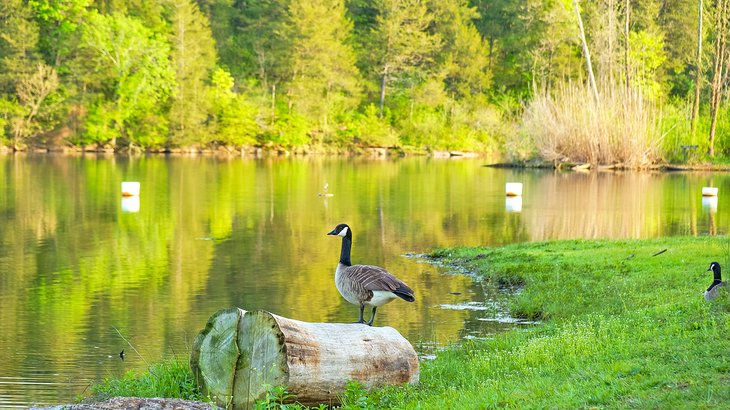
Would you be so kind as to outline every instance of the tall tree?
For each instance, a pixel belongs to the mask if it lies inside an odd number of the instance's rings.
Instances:
[[[580,37],[584,56],[586,63],[586,69],[589,80],[589,84],[596,102],[597,104],[599,101],[599,97],[594,73],[592,65],[591,57],[587,41],[579,7],[578,0],[573,0],[574,11],[575,11],[579,28]]]
[[[657,18],[658,28],[662,35],[667,58],[662,68],[665,73],[661,76],[660,80],[665,83],[671,94],[681,97],[689,97],[692,91],[696,72],[696,62],[698,23],[698,2],[683,0],[662,0]],[[637,15],[644,10],[632,10],[632,14]]]
[[[33,135],[42,129],[42,125],[38,122],[38,117],[43,114],[42,110],[44,103],[49,96],[56,91],[59,85],[58,78],[55,69],[43,64],[38,64],[36,71],[31,74],[24,76],[18,83],[16,88],[20,109],[12,122],[13,134],[13,146],[14,150],[19,150],[25,139]]]
[[[476,26],[485,39],[490,70],[496,93],[506,92],[523,95],[528,95],[536,83],[548,86],[552,83],[576,77],[580,71],[579,62],[575,48],[577,44],[577,30],[571,8],[562,2],[537,0],[514,1],[510,0],[473,0],[480,17],[476,21]]]
[[[97,105],[91,116],[95,121],[94,129],[102,129],[110,132],[99,136],[100,143],[109,138],[109,143],[114,147],[118,137],[124,137],[129,144],[161,145],[165,140],[167,132],[166,123],[161,117],[165,109],[174,84],[174,73],[169,64],[169,46],[137,19],[118,14],[106,15],[90,13],[82,35],[82,43],[90,57],[88,61],[99,75],[102,89],[107,92],[112,104]]]
[[[203,125],[208,115],[208,100],[205,90],[205,83],[215,65],[216,57],[214,45],[207,18],[202,14],[195,3],[190,0],[175,0],[170,3],[172,14],[172,32],[170,38],[172,45],[172,64],[175,72],[176,82],[170,113],[172,144],[190,144],[203,141]]]
[[[431,2],[434,13],[434,32],[438,33],[443,40],[443,45],[439,58],[448,91],[454,94],[456,98],[470,97],[474,95],[483,93],[490,85],[490,76],[488,64],[488,56],[481,37],[473,22],[478,16],[475,8],[469,6],[468,1],[464,0],[454,0],[444,1],[440,0]]]
[[[379,63],[380,89],[379,110],[382,117],[387,87],[391,81],[406,78],[418,76],[418,69],[433,61],[433,55],[441,45],[441,39],[439,35],[430,33],[429,28],[433,24],[434,16],[428,9],[425,0],[377,0],[377,7],[380,13],[377,18],[376,36],[380,53],[378,59]]]
[[[280,83],[289,78],[290,39],[288,14],[289,0],[201,0],[201,8],[209,17],[221,65],[228,68],[233,76],[240,82],[245,80],[256,79],[263,89],[269,90],[272,85]]]
[[[16,90],[16,84],[21,76],[31,73],[40,58],[37,47],[39,39],[39,28],[32,18],[32,11],[23,0],[6,0],[0,3],[0,93],[14,94]]]
[[[354,108],[358,102],[359,86],[359,75],[355,65],[355,56],[352,48],[348,43],[352,30],[352,23],[345,16],[344,0],[301,0],[290,4],[290,19],[292,23],[293,39],[292,71],[293,77],[289,88],[294,110],[318,122],[321,127],[327,128],[333,115]]]
[[[699,111],[702,79],[702,54],[703,32],[702,24],[703,10],[703,0],[698,0],[697,23],[697,49],[695,63],[694,96],[690,124],[691,122],[691,131],[693,135],[695,135],[697,119],[699,115]]]
[[[708,153],[711,157],[715,155],[715,147],[717,120],[720,107],[723,84],[724,73],[726,62],[728,22],[728,0],[717,0],[715,14],[715,36],[714,55],[713,74],[711,88],[710,114],[711,118]]]

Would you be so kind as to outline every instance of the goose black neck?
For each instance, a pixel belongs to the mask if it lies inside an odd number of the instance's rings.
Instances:
[[[721,271],[719,267],[719,266],[715,269],[713,269],[714,277],[714,281],[717,282],[721,282]]]
[[[352,238],[347,236],[343,237],[342,242],[340,259],[339,262],[344,265],[351,266],[351,261],[350,257],[352,244]]]
[[[715,287],[721,283],[723,283],[718,279],[716,278],[710,286],[708,287],[707,291],[709,291],[713,289]]]

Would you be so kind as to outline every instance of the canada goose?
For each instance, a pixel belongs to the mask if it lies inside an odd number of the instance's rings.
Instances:
[[[716,262],[712,262],[707,270],[714,272],[714,279],[712,283],[705,292],[704,295],[705,300],[710,301],[718,297],[720,288],[728,288],[728,281],[723,282],[721,279],[721,269],[720,264]]]
[[[352,243],[352,230],[347,224],[340,224],[327,234],[342,236],[341,254],[335,273],[335,283],[339,292],[347,301],[360,307],[360,315],[357,323],[366,323],[372,327],[377,307],[386,304],[399,297],[411,303],[416,299],[413,290],[400,280],[381,267],[369,265],[352,265],[350,258]],[[365,305],[372,306],[372,314],[369,321],[365,322],[363,315]]]

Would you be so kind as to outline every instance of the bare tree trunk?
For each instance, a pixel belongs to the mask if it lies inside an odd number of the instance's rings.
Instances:
[[[624,29],[625,43],[624,64],[625,62],[625,79],[627,92],[631,90],[630,75],[630,44],[629,40],[630,30],[630,0],[625,0],[625,25]]]
[[[379,105],[379,115],[382,119],[383,114],[385,97],[387,81],[387,67],[384,71],[381,82],[380,98]]]
[[[595,77],[593,71],[590,54],[586,39],[581,16],[578,3],[578,0],[573,0],[573,3],[577,17],[580,32],[580,36],[586,61],[587,70],[590,84],[595,100],[598,105],[599,99],[596,83]]]
[[[708,154],[714,158],[715,152],[714,147],[716,136],[717,117],[720,104],[723,73],[726,43],[726,14],[727,0],[718,0],[716,12],[716,34],[714,67],[712,82],[712,92],[710,108],[711,122]]]
[[[693,136],[696,130],[696,125],[699,113],[700,97],[701,93],[702,59],[702,26],[703,2],[702,0],[698,0],[698,11],[697,46],[696,70],[695,85],[695,92],[692,112],[691,117],[691,130]]]

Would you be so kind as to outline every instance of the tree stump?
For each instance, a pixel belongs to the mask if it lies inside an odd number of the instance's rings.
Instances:
[[[269,388],[284,385],[294,401],[308,405],[337,404],[349,380],[359,381],[366,389],[381,386],[417,382],[419,374],[418,358],[411,344],[392,327],[372,327],[361,324],[310,323],[286,318],[264,311],[250,311],[234,308],[215,312],[193,343],[190,366],[203,393],[217,401],[219,405],[229,409],[244,409],[252,407],[257,400],[264,399]]]

